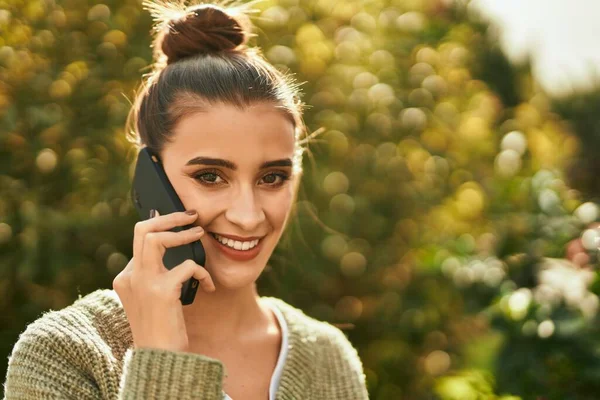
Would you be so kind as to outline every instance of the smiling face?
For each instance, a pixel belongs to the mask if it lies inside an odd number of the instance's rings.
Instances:
[[[256,280],[264,268],[283,232],[294,201],[301,173],[294,173],[292,163],[295,150],[294,128],[292,122],[272,104],[258,102],[243,110],[224,104],[212,106],[205,112],[200,112],[184,117],[175,126],[171,143],[167,142],[161,154],[165,172],[186,209],[197,210],[199,217],[196,224],[202,226],[206,233],[201,240],[206,252],[206,267],[218,287],[233,289],[247,286]]]

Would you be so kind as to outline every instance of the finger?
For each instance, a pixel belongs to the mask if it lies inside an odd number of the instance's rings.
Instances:
[[[215,291],[215,286],[211,276],[207,270],[190,259],[188,259],[167,273],[169,281],[172,285],[181,284],[193,277],[199,281],[200,285],[205,291],[210,292]]]
[[[130,288],[131,273],[133,270],[133,265],[135,261],[133,257],[128,263],[124,269],[113,279],[112,286],[116,293],[121,297],[126,296]]]
[[[167,231],[179,226],[183,226],[192,224],[198,217],[198,213],[194,210],[190,210],[182,212],[176,212],[160,216],[157,211],[155,218],[150,219],[146,220],[150,226],[150,231]]]
[[[145,234],[149,231],[150,227],[147,220],[143,220],[136,223],[134,227],[133,255],[134,259],[137,255],[137,260],[141,260],[143,248],[143,241]],[[150,209],[149,214],[149,219],[156,217],[160,213],[155,209]]]
[[[198,226],[178,232],[151,232],[147,234],[144,239],[143,248],[142,263],[138,263],[138,268],[146,270],[159,272],[164,269],[164,265],[162,261],[167,248],[175,247],[187,244],[199,240],[204,235],[204,231],[201,227]]]
[[[154,217],[137,223],[135,224],[134,235],[133,256],[139,255],[140,259],[143,251],[144,238],[147,233],[152,232],[168,231],[178,226],[190,225],[194,223],[198,217],[197,211],[193,210],[192,211],[171,213],[161,216],[156,210]]]

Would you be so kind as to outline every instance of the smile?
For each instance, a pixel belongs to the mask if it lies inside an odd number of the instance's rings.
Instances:
[[[263,238],[246,241],[240,241],[227,238],[209,231],[209,236],[214,240],[218,249],[228,258],[237,261],[248,261],[253,259],[259,254],[262,247]]]
[[[227,238],[211,232],[210,234],[217,240],[222,244],[227,246],[236,250],[240,250],[245,251],[254,248],[258,244],[260,239],[257,239],[249,241],[240,241]]]

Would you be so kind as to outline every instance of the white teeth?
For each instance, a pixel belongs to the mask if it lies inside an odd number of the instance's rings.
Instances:
[[[212,235],[221,243],[229,247],[233,248],[237,250],[248,250],[255,247],[258,243],[260,239],[256,239],[252,241],[244,241],[246,242],[236,241],[231,239],[225,238],[216,234]]]

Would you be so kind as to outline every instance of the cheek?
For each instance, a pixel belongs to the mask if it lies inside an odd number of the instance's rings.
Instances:
[[[172,182],[172,184],[179,198],[183,204],[185,209],[189,210],[194,208],[194,201],[192,201],[192,194],[194,193],[192,188],[187,185],[177,185]]]
[[[178,182],[172,182],[173,185],[183,205],[186,210],[195,210],[198,212],[199,218],[197,222],[198,225],[203,226],[211,221],[219,214],[220,210],[217,205],[224,204],[225,200],[223,193],[217,192],[204,191],[196,184],[189,179],[185,179]]]
[[[178,196],[186,209],[192,208],[193,203],[192,199],[198,191],[194,184],[192,180],[186,177],[182,176],[177,176],[173,177],[169,176],[169,179]]]
[[[275,194],[267,195],[263,201],[263,209],[268,219],[275,229],[279,229],[284,225],[291,210],[292,203],[294,198],[291,185],[289,191],[287,188]]]

